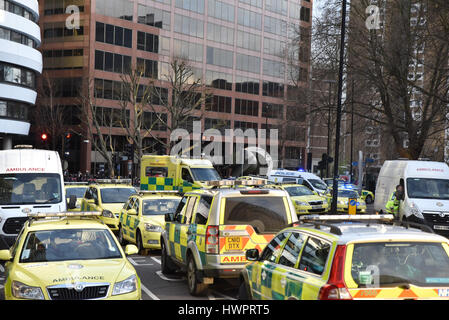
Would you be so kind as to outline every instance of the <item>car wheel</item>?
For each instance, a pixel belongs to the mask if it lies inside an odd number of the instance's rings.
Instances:
[[[238,300],[251,300],[249,295],[248,293],[248,289],[245,281],[243,279],[242,281],[239,288],[238,295]]]
[[[163,239],[161,239],[161,270],[163,274],[169,275],[175,273],[176,269],[173,265],[173,263],[168,255]]]
[[[189,256],[187,264],[187,278],[189,291],[191,295],[195,296],[199,296],[204,295],[209,285],[202,283],[199,282],[197,276],[197,268],[194,260],[193,257]]]
[[[141,235],[139,230],[136,230],[136,245],[138,249],[138,253],[141,254],[143,254],[144,249],[145,250],[143,246],[142,239]]]
[[[369,204],[373,203],[373,200],[371,195],[367,195],[366,199],[365,200],[366,203]]]
[[[120,225],[119,224],[119,229],[118,233],[119,237],[118,238],[120,245],[124,246],[128,243],[127,242],[124,237],[123,232],[123,227]]]

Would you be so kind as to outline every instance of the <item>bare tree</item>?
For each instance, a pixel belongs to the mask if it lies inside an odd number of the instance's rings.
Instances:
[[[188,128],[192,119],[198,120],[202,120],[202,114],[198,114],[206,100],[208,96],[200,78],[196,76],[192,68],[185,59],[173,58],[170,64],[170,70],[164,79],[166,84],[168,84],[167,90],[156,86],[153,81],[151,94],[153,98],[150,104],[151,108],[157,116],[160,123],[167,128],[168,138],[171,134],[175,129],[184,128]],[[175,142],[169,141],[165,142],[152,134],[153,137],[166,147],[168,155]],[[163,111],[162,113],[157,110],[156,106],[160,106]]]
[[[80,115],[82,125],[80,132],[87,132],[87,137],[91,142],[95,151],[99,153],[105,160],[107,164],[109,177],[113,178],[116,174],[115,171],[113,158],[116,151],[113,138],[113,128],[121,127],[124,122],[126,122],[126,114],[123,114],[121,109],[117,108],[113,109],[100,107],[96,105],[96,95],[94,86],[94,82],[90,79],[86,79],[85,86],[81,92],[79,97],[81,109]]]

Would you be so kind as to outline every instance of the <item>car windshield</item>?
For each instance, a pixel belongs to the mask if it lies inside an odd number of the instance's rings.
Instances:
[[[449,180],[445,179],[439,179],[417,178],[407,178],[407,193],[409,198],[434,199],[449,199]]]
[[[20,258],[20,262],[46,262],[72,260],[116,259],[117,258],[123,258],[116,244],[111,235],[107,230],[101,229],[64,229],[62,230],[50,230],[29,232],[24,243]]]
[[[228,225],[252,225],[257,233],[276,233],[285,228],[288,223],[287,212],[288,212],[284,201],[284,197],[266,195],[268,196],[229,197],[231,198],[226,198],[224,220],[223,224]]]
[[[77,198],[78,199],[83,198],[87,187],[74,187],[72,188],[67,188],[66,191],[66,198],[70,198],[71,195],[75,195]]]
[[[20,173],[16,174],[0,174],[0,205],[4,205],[11,204],[15,205],[24,204],[41,204],[46,203],[50,204],[62,202],[62,196],[61,175],[54,173]]]
[[[449,256],[442,243],[420,242],[378,242],[374,243],[355,244],[352,259],[352,268],[351,274],[353,279],[359,287],[374,287],[378,286],[383,287],[411,284],[419,286],[449,286]]]
[[[126,203],[130,195],[135,194],[136,192],[135,188],[132,187],[128,188],[115,188],[111,187],[113,188],[102,188],[101,191],[101,197],[102,203]]]
[[[288,192],[290,196],[303,196],[314,195],[314,194],[311,190],[304,186],[294,186],[290,187],[285,187],[285,190]]]
[[[142,214],[146,216],[157,215],[164,215],[170,213],[174,213],[180,201],[180,199],[154,199],[150,200],[143,200]]]
[[[319,190],[326,191],[328,186],[322,181],[318,179],[308,179],[308,182],[315,188]]]
[[[212,181],[221,180],[221,178],[218,173],[214,168],[190,168],[192,174],[195,181]]]
[[[341,197],[354,199],[359,197],[357,192],[352,190],[345,190],[339,189],[338,192],[338,197]]]

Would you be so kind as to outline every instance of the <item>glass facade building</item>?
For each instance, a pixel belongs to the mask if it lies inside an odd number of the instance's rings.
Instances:
[[[308,86],[310,39],[303,35],[310,35],[313,0],[77,0],[69,2],[80,7],[80,28],[70,33],[60,29],[66,18],[64,0],[40,0],[42,18],[44,65],[56,78],[91,78],[95,83],[95,92],[98,105],[105,108],[119,108],[121,74],[134,65],[145,66],[145,77],[155,80],[164,90],[164,80],[169,68],[170,61],[175,58],[182,58],[188,61],[196,77],[201,78],[204,89],[211,93],[210,99],[192,118],[201,118],[203,130],[219,122],[227,128],[281,128],[284,133],[279,132],[279,159],[287,153],[292,160],[290,164],[284,163],[283,167],[299,167],[300,159],[305,160],[306,138],[303,133],[307,122],[289,118],[287,109],[299,107],[296,93],[299,88]],[[95,155],[90,144],[80,142],[79,153],[80,171],[94,170]],[[117,141],[117,151],[123,144],[124,133],[118,128],[113,128]],[[160,127],[157,135],[162,139],[167,139],[167,133]],[[65,105],[73,105],[69,100]],[[300,134],[291,134],[297,130]]]

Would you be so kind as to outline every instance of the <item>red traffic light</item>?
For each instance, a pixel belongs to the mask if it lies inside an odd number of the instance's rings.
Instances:
[[[70,134],[72,133],[67,133],[66,135],[66,139],[70,139],[72,135]]]
[[[42,133],[44,134],[41,134],[41,140],[45,141],[45,139],[46,141],[48,137],[46,133]]]

